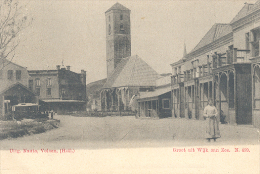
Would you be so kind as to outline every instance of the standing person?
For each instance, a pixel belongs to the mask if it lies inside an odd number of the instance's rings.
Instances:
[[[204,116],[206,119],[206,137],[209,142],[210,142],[210,139],[214,139],[215,142],[216,140],[216,139],[220,137],[219,125],[218,124],[217,118],[218,112],[216,108],[213,104],[213,102],[211,99],[208,101],[208,105],[205,107],[204,112]]]
[[[51,119],[53,119],[53,114],[54,116],[53,110],[51,110]]]
[[[129,103],[129,105],[131,108],[131,109],[134,113],[137,118],[138,113],[137,115],[138,104],[137,99],[137,95],[133,95]]]

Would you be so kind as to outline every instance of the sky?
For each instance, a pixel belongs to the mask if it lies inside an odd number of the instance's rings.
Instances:
[[[105,11],[118,2],[131,10],[131,54],[139,56],[154,69],[159,73],[167,73],[171,72],[171,68],[170,64],[182,58],[185,42],[188,53],[193,49],[212,26],[215,23],[229,23],[244,5],[245,1],[239,0],[216,1],[207,0],[161,1],[157,0],[143,1],[116,1],[108,0],[104,1],[84,0],[64,0],[60,1],[56,0],[23,0],[20,4],[26,4],[26,13],[33,18],[32,24],[22,32],[20,37],[21,43],[17,49],[13,61],[18,64],[28,68],[27,70],[54,69],[63,62],[65,66],[70,65],[73,72],[80,72],[83,68],[87,73],[87,83],[106,78],[106,42]],[[246,2],[255,4],[256,0]]]

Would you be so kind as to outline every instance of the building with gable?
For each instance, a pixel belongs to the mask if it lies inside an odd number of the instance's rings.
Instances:
[[[38,98],[36,94],[31,91],[28,87],[29,73],[28,75],[27,68],[26,68],[16,64],[6,59],[1,59],[0,62],[0,83],[1,81],[0,90],[0,110],[1,118],[2,118],[6,115],[11,113],[12,109],[12,106],[21,103],[39,103]]]
[[[130,100],[133,95],[137,95],[141,91],[149,91],[154,89],[155,85],[155,81],[159,76],[155,70],[154,70],[145,62],[137,55],[131,57],[131,38],[130,15],[130,10],[122,5],[117,3],[110,8],[105,12],[106,18],[106,46],[107,76],[107,80],[103,87],[100,95],[101,97],[101,109],[104,111],[123,111],[130,110],[131,107],[129,106]]]
[[[218,120],[225,118],[225,122],[232,124],[251,124],[260,128],[260,71],[259,67],[260,61],[259,49],[260,35],[260,0],[254,4],[250,4],[246,3],[243,7],[230,23],[226,24],[215,23],[193,50],[175,63],[171,64],[173,73],[171,82],[172,90],[172,111],[173,117],[179,118],[196,119],[203,119],[203,110],[207,103],[208,99],[213,99],[219,111]]]

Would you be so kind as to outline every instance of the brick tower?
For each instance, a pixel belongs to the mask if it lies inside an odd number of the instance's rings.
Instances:
[[[130,22],[130,10],[122,5],[118,3],[116,3],[110,8],[105,12],[106,20],[106,50],[107,72],[107,77],[111,76],[110,75],[117,66],[121,59],[127,57],[131,56],[131,43]]]

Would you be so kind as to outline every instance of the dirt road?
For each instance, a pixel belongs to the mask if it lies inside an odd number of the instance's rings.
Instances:
[[[204,122],[196,120],[176,119],[169,118],[167,119],[159,119],[155,120],[151,119],[135,119],[135,117],[118,117],[120,116],[99,118],[95,117],[83,117],[61,116],[54,117],[61,120],[60,128],[39,134],[12,139],[3,140],[0,142],[2,150],[13,148],[21,149],[24,148],[40,148],[45,147],[61,149],[59,148],[67,147],[83,149],[88,148],[106,148],[129,147],[140,147],[175,146],[182,145],[180,146],[209,145],[203,137],[204,127]],[[258,136],[257,129],[249,126],[220,125],[221,136],[214,145],[250,144],[257,144]]]

